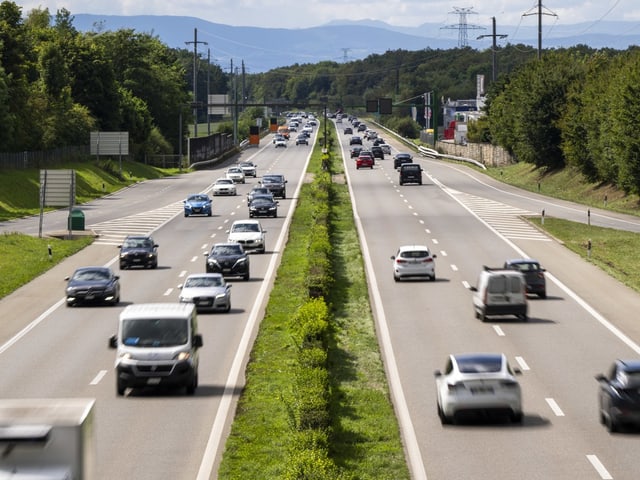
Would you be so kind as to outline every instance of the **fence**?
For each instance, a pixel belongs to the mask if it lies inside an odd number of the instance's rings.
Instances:
[[[41,151],[12,152],[6,153],[0,152],[0,170],[7,169],[46,169],[63,165],[69,162],[84,161],[89,160],[90,156],[89,146],[68,146],[58,148],[53,150]]]

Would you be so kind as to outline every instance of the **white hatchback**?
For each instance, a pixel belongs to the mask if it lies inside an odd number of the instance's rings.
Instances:
[[[406,245],[398,248],[396,255],[390,257],[393,262],[393,277],[396,282],[403,278],[420,277],[425,277],[432,281],[436,280],[435,265],[435,259],[437,256],[429,251],[428,247],[424,245]]]
[[[514,375],[521,374],[520,370],[511,368],[505,355],[500,353],[468,353],[464,354],[450,355],[446,363],[444,371],[436,370],[434,374],[436,379],[437,401],[438,414],[443,424],[452,423],[465,414],[476,414],[481,413],[485,419],[487,413],[496,413],[507,415],[511,421],[521,423],[523,416],[522,403],[520,386]]]

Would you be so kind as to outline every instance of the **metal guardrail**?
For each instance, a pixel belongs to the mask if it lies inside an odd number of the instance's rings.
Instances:
[[[464,157],[455,156],[447,154],[441,154],[435,150],[423,146],[419,146],[418,150],[421,155],[433,158],[444,158],[456,160],[465,162],[470,163],[482,169],[486,170],[486,166],[480,162],[470,158]]]

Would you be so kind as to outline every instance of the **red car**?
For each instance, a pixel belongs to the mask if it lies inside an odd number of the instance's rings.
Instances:
[[[374,157],[370,154],[372,153],[368,152],[362,151],[356,160],[356,168],[358,169],[363,168],[367,168],[367,167],[372,169],[374,165]]]

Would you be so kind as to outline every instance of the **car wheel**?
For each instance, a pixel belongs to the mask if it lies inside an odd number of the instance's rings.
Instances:
[[[435,273],[430,277],[430,281],[434,282],[436,281],[436,277]]]
[[[614,433],[618,431],[619,430],[619,426],[617,422],[613,419],[611,415],[609,415],[605,417],[605,425],[607,429],[610,433]]]
[[[400,277],[395,274],[394,275],[393,277],[395,282],[399,282],[400,281]]]
[[[126,263],[120,263],[119,268],[121,270],[125,270],[127,267]]]
[[[483,311],[479,311],[477,317],[480,321],[485,322],[487,319],[485,313]]]
[[[249,281],[250,277],[250,275],[248,271],[243,277],[244,282],[245,281]]]
[[[118,396],[123,396],[125,393],[126,388],[124,384],[121,381],[117,380],[116,385],[116,392]]]
[[[195,374],[192,379],[191,383],[186,386],[186,394],[189,395],[194,395],[195,392],[198,385],[198,376],[199,375]]]
[[[527,314],[520,314],[522,315],[517,315],[517,318],[523,321],[523,322],[527,322],[528,321],[528,317]]]
[[[186,212],[184,215],[185,218],[189,216],[188,212],[187,214]]]
[[[511,422],[514,423],[521,424],[523,420],[523,413],[521,412],[516,412],[518,413],[513,413],[511,416]]]
[[[277,210],[275,213],[274,211],[273,218],[277,218],[278,214],[277,216]]]
[[[210,217],[212,216],[212,212],[208,212],[207,216]]]
[[[231,308],[231,302],[229,302],[226,307],[224,311],[226,313],[230,312]]]
[[[153,269],[157,269],[158,265],[158,264],[159,263],[155,262],[153,263],[151,268]]]
[[[546,296],[546,291],[544,292],[542,292],[538,294],[539,298],[544,299],[546,299],[547,295]]]
[[[447,425],[452,423],[452,418],[446,416],[443,411],[439,404],[438,406],[438,415],[440,419],[442,425]]]

